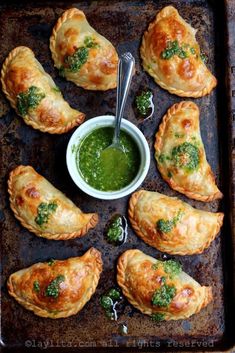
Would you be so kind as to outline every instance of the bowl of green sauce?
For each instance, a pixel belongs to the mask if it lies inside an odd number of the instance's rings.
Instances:
[[[105,154],[101,153],[112,144],[115,117],[110,115],[106,115],[93,118],[87,121],[77,128],[71,137],[67,147],[66,161],[69,173],[76,185],[83,191],[89,195],[99,199],[110,200],[121,198],[134,192],[141,184],[144,180],[149,169],[150,161],[150,152],[148,144],[142,132],[132,123],[125,119],[122,119],[120,136],[120,140],[124,153],[120,153],[120,151],[110,148]]]

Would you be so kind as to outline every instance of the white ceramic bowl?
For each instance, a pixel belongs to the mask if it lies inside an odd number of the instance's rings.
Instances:
[[[103,127],[114,126],[114,116],[108,115],[100,116],[90,119],[78,127],[70,138],[67,148],[66,157],[67,167],[71,177],[77,186],[83,191],[89,195],[99,199],[110,200],[121,198],[132,193],[139,187],[146,177],[150,164],[150,152],[148,144],[142,132],[132,123],[125,119],[122,118],[121,129],[126,132],[132,137],[139,149],[141,161],[138,173],[131,183],[125,187],[117,191],[100,191],[87,184],[82,177],[76,165],[76,148],[87,135],[97,128]]]

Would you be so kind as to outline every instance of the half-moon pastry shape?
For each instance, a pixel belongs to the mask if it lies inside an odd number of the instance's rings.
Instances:
[[[134,193],[130,198],[128,211],[131,224],[138,236],[148,244],[163,252],[170,254],[185,255],[189,255],[202,253],[205,249],[209,247],[211,243],[219,232],[223,222],[223,213],[215,213],[199,210],[194,208],[188,204],[175,197],[171,197],[155,192],[141,190]]]
[[[10,204],[15,216],[21,223],[25,227],[30,231],[34,233],[38,236],[53,240],[65,240],[80,237],[86,234],[90,228],[94,228],[98,221],[98,215],[94,213],[85,214],[69,199],[48,181],[34,170],[31,166],[21,166],[14,169],[10,174],[8,182],[8,191],[10,195]]]
[[[18,271],[10,275],[7,284],[9,294],[20,304],[25,308],[32,311],[37,315],[42,317],[55,319],[68,317],[77,314],[91,298],[95,291],[102,271],[102,262],[101,253],[94,248],[90,248],[83,256],[70,258],[63,260],[50,260],[49,262],[37,263],[27,268]]]
[[[118,260],[117,269],[117,279],[118,283],[121,288],[123,293],[132,305],[143,313],[152,316],[152,318],[158,321],[165,320],[172,320],[185,319],[197,313],[212,301],[212,287],[202,286],[186,273],[182,271],[181,266],[176,262],[172,260],[164,261],[160,261],[153,258],[136,249],[124,251]]]
[[[203,55],[195,38],[196,30],[189,25],[179,14],[177,10],[172,6],[167,6],[160,11],[153,22],[149,25],[148,29],[144,34],[140,51],[144,69],[153,77],[156,83],[173,94],[184,97],[192,97],[197,98],[209,94],[217,83],[216,79],[207,68],[203,60]]]
[[[23,118],[25,123],[43,132],[47,132],[53,134],[61,134],[66,132],[83,122],[85,115],[77,110],[71,108],[64,99],[59,89],[54,82],[50,75],[45,72],[42,66],[35,57],[32,50],[24,46],[20,46],[11,51],[3,64],[1,72],[1,79],[3,91],[10,102],[11,106],[16,110],[17,114]]]
[[[216,185],[214,176],[210,166],[207,161],[205,151],[200,132],[199,115],[199,109],[197,105],[189,101],[184,101],[173,105],[164,116],[162,122],[156,135],[155,148],[155,156],[158,168],[164,180],[169,184],[172,189],[184,194],[188,197],[197,200],[207,202],[217,199],[222,198],[222,194]]]
[[[72,8],[65,11],[58,20],[53,30],[50,40],[50,47],[55,66],[60,70],[60,74],[70,81],[74,82],[76,85],[88,90],[108,90],[116,87],[117,68],[118,58],[117,52],[113,46],[108,40],[93,29],[89,24],[84,13],[76,8]]]

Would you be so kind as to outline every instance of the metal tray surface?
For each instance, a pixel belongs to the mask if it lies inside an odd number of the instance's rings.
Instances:
[[[132,84],[125,114],[145,135],[151,149],[151,167],[142,187],[149,190],[156,190],[170,196],[176,196],[200,209],[215,212],[219,210],[225,211],[225,223],[221,234],[203,254],[195,256],[175,256],[183,265],[184,270],[203,285],[213,285],[214,301],[198,314],[186,320],[156,323],[126,302],[118,322],[108,320],[99,304],[99,298],[106,290],[115,285],[116,263],[118,256],[127,249],[137,248],[160,259],[163,254],[147,245],[137,237],[129,226],[127,243],[115,248],[106,242],[103,235],[104,227],[114,213],[126,214],[128,197],[112,201],[102,201],[89,197],[77,188],[68,174],[65,161],[66,147],[72,132],[59,136],[42,133],[26,125],[9,106],[4,97],[0,94],[1,181],[0,218],[2,228],[1,237],[2,288],[1,310],[1,335],[2,349],[18,351],[33,347],[67,351],[93,350],[122,351],[130,350],[157,351],[223,351],[232,347],[235,338],[232,329],[234,323],[233,268],[232,256],[234,233],[233,221],[234,189],[232,170],[232,114],[235,119],[235,106],[232,97],[235,93],[232,89],[235,69],[232,65],[232,55],[235,51],[234,38],[234,25],[235,1],[180,0],[140,1],[86,1],[74,2],[70,1],[46,1],[0,2],[0,64],[14,47],[21,45],[29,46],[35,53],[37,58],[62,90],[64,96],[72,106],[86,113],[86,118],[115,112],[116,91],[100,92],[86,91],[59,77],[52,61],[48,44],[53,25],[65,9],[75,6],[83,10],[92,26],[111,41],[120,53],[130,50],[135,57],[137,71]],[[198,29],[197,37],[201,47],[209,56],[209,67],[219,80],[219,86],[208,96],[194,100],[199,106],[202,137],[208,158],[224,196],[222,202],[203,203],[191,200],[171,190],[159,175],[154,158],[153,144],[155,132],[168,107],[182,99],[163,90],[143,70],[140,64],[139,49],[142,35],[159,10],[169,4],[174,5],[185,19]],[[54,320],[41,318],[26,310],[13,300],[7,293],[6,280],[11,273],[37,262],[51,258],[62,259],[83,254],[92,245],[102,252],[104,268],[96,293],[79,314],[65,319]],[[83,238],[65,241],[52,241],[38,238],[20,225],[10,209],[7,191],[7,179],[10,171],[19,164],[31,165],[75,202],[84,211],[99,212],[100,223]],[[153,118],[144,122],[137,120],[132,107],[136,94],[142,87],[149,87],[154,93],[155,112]],[[124,322],[128,327],[128,335],[120,335],[120,326]]]

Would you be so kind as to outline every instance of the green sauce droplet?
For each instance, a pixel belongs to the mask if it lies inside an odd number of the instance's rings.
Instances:
[[[116,320],[118,319],[117,306],[119,306],[122,300],[123,299],[119,290],[120,289],[112,288],[103,295],[101,296],[100,300],[100,304],[104,310],[106,315],[109,319],[117,321]]]
[[[105,237],[109,243],[113,244],[114,245],[119,245],[123,244],[126,240],[127,236],[127,221],[125,217],[118,214],[115,214],[111,219],[106,226],[104,231]]]

